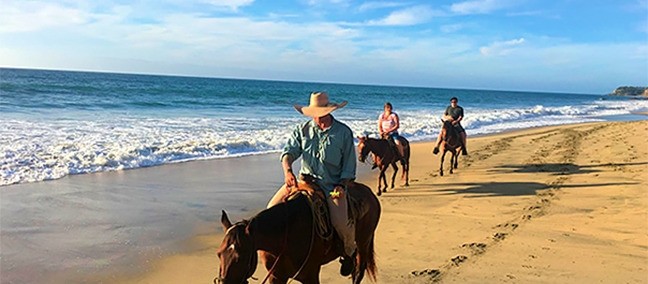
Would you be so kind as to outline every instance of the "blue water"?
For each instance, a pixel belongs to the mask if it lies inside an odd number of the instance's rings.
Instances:
[[[311,91],[327,91],[334,102],[349,100],[348,106],[333,113],[337,118],[350,126],[356,135],[375,133],[376,121],[385,101],[390,101],[401,118],[401,134],[414,141],[433,139],[440,128],[440,118],[451,96],[459,97],[459,104],[465,108],[466,116],[463,123],[469,135],[493,133],[512,129],[579,122],[601,121],[610,117],[648,110],[648,102],[605,98],[598,95],[493,91],[289,82],[80,72],[9,69],[1,68],[0,74],[0,185],[56,179],[67,175],[134,168],[184,161],[267,153],[280,149],[292,127],[305,119],[293,109],[292,104],[307,104]]]

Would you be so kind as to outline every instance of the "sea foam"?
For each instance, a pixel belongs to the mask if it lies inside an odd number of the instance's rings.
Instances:
[[[9,126],[0,130],[0,185],[56,179],[67,175],[138,168],[170,163],[204,159],[221,158],[275,152],[280,150],[295,125],[306,119],[297,115],[291,118],[272,119],[250,118],[152,118],[132,116],[105,117],[92,120],[60,119],[50,121],[43,119],[1,119],[0,124]],[[469,135],[494,133],[513,129],[583,122],[601,121],[601,116],[625,114],[648,109],[648,101],[596,101],[588,105],[547,107],[540,105],[525,108],[505,109],[487,109],[476,107],[466,107],[466,116],[462,123]],[[442,110],[404,110],[399,112],[401,119],[401,134],[413,141],[433,140],[438,134],[441,124]],[[375,134],[377,112],[371,115],[352,111],[345,113],[341,111],[337,117],[351,127],[355,135]]]

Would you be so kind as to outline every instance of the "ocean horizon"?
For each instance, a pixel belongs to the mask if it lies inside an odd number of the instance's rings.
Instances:
[[[401,118],[401,134],[412,141],[434,140],[441,126],[440,119],[451,97],[457,97],[466,114],[463,124],[469,135],[491,134],[516,129],[573,123],[604,121],[648,109],[648,101],[589,94],[558,93],[390,86],[213,78],[201,77],[0,68],[0,134],[0,186],[57,179],[70,175],[130,169],[197,160],[246,156],[280,151],[294,125],[307,119],[293,109],[293,104],[308,104],[309,94],[314,91],[327,91],[334,102],[350,101],[346,107],[335,112],[334,116],[351,127],[355,135],[376,135],[376,120],[385,102],[390,101]]]

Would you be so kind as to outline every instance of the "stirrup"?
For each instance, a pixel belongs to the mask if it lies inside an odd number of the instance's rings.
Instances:
[[[435,155],[439,153],[439,147],[437,146],[436,148],[435,146],[432,153]]]

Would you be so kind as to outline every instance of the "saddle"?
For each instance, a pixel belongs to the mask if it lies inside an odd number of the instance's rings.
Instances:
[[[402,159],[403,159],[402,155],[400,153],[399,146],[397,145],[395,140],[391,136],[384,134],[383,134],[381,138],[385,140],[389,143],[389,145],[391,148],[392,152],[397,158]]]
[[[286,197],[286,201],[295,199],[301,195],[306,196],[313,214],[313,219],[317,234],[324,240],[329,240],[333,237],[334,229],[331,222],[331,218],[329,208],[326,199],[326,194],[315,182],[317,178],[307,175],[301,175],[300,178],[297,189],[293,190],[290,195]],[[360,211],[360,202],[349,193],[347,188],[347,205],[349,219],[354,223]]]

